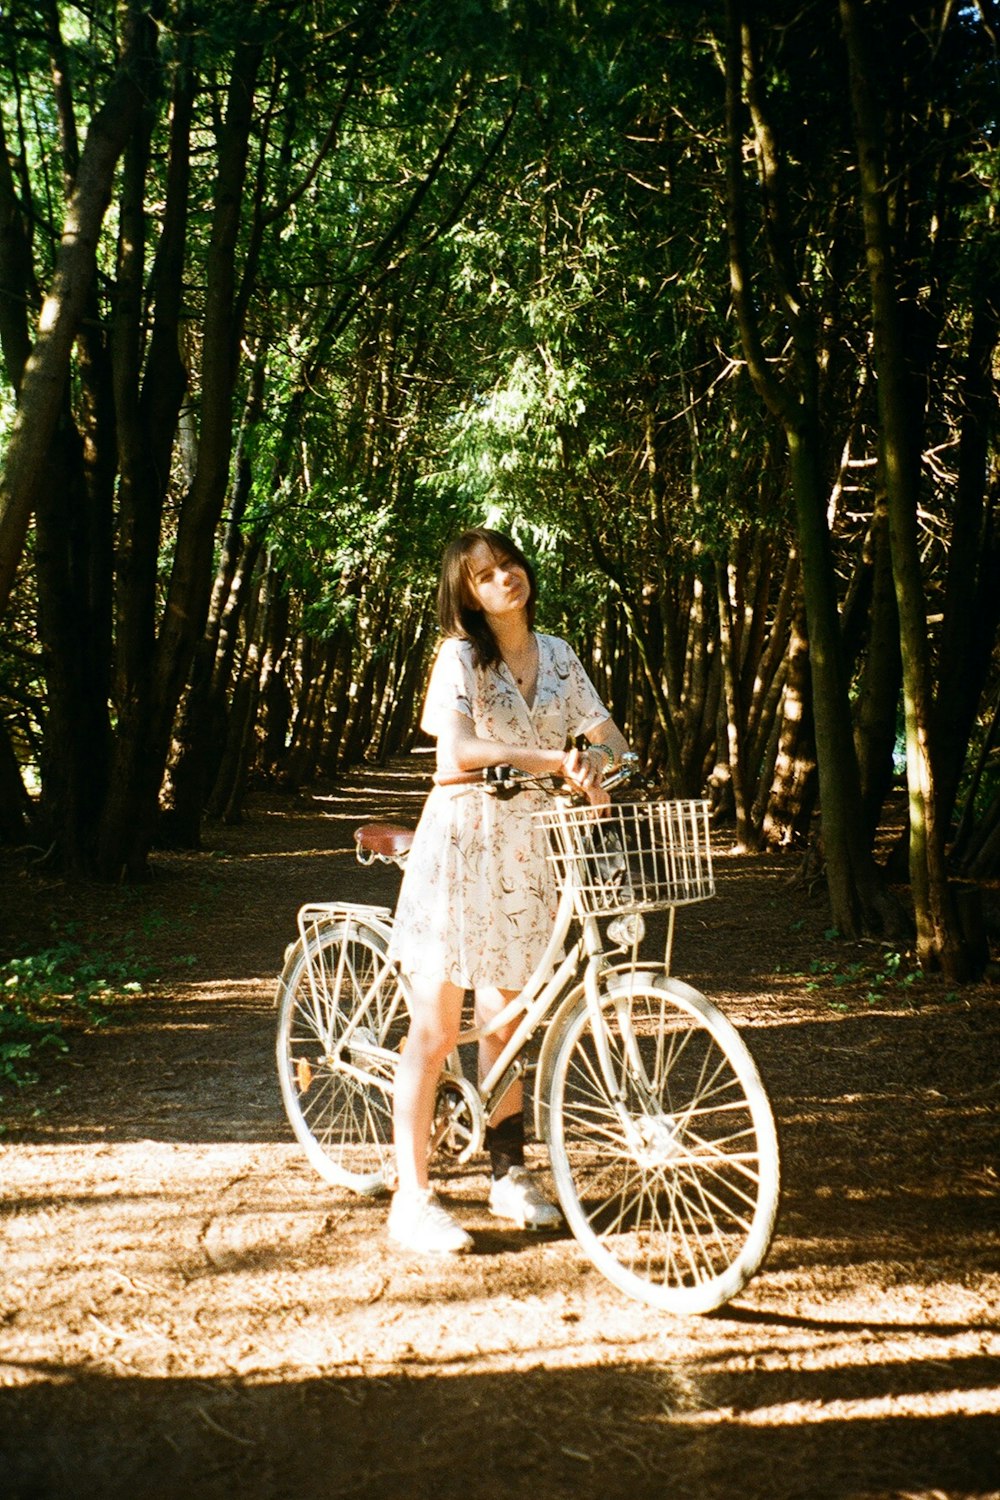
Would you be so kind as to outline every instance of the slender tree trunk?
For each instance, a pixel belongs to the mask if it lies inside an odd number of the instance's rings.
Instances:
[[[723,670],[727,759],[736,825],[736,845],[744,852],[750,845],[749,810],[747,805],[744,770],[744,735],[745,725],[741,699],[741,686],[737,660],[737,643],[734,637],[732,603],[729,590],[729,569],[721,562],[716,568],[720,642]]]
[[[230,692],[240,628],[254,589],[260,589],[260,580],[255,576],[262,549],[262,536],[244,539],[243,526],[253,478],[249,454],[249,439],[261,416],[265,366],[259,358],[254,365],[236,456],[228,520],[204,635],[196,650],[190,679],[173,737],[173,751],[162,799],[163,816],[173,847],[199,847],[200,822],[208,794],[218,773],[226,737],[227,701]]]
[[[917,524],[918,478],[911,435],[915,394],[907,366],[906,346],[895,281],[893,250],[887,210],[887,189],[867,41],[857,0],[839,0],[847,49],[873,321],[880,433],[899,624],[905,712],[910,820],[910,879],[916,919],[918,957],[923,967],[943,969],[950,977],[962,978],[965,966],[961,938],[948,887],[944,856],[944,831],[939,813],[931,741],[930,661]]]
[[[759,766],[764,756],[764,746],[772,738],[775,720],[783,691],[791,620],[801,581],[797,548],[791,546],[765,646],[762,652],[752,693],[747,719],[748,749],[747,756],[755,784],[760,781]],[[759,800],[759,785],[754,800]]]
[[[787,658],[788,666],[773,781],[763,814],[762,835],[768,845],[785,846],[805,843],[818,791],[809,654],[805,607],[800,598],[793,616]]]
[[[822,839],[832,923],[846,936],[881,927],[884,917],[883,894],[869,846],[862,840],[855,815],[860,793],[846,675],[843,664],[835,578],[822,472],[816,353],[807,293],[790,279],[792,259],[781,187],[781,163],[765,117],[752,36],[742,0],[727,0],[727,210],[731,285],[743,349],[755,387],[784,427],[796,515],[809,643],[813,709],[822,817]],[[774,272],[781,287],[781,313],[791,326],[794,381],[780,382],[774,374],[764,348],[750,279],[742,168],[744,78],[747,85],[768,220],[768,235]]]
[[[257,637],[258,614],[262,612],[266,615],[266,601],[261,598],[265,575],[262,570],[256,572],[253,599],[247,604],[245,621],[246,641],[243,657],[225,722],[222,753],[216,760],[216,773],[206,807],[209,816],[222,817],[228,824],[241,821],[260,688],[261,652]]]
[[[51,284],[42,308],[35,343],[22,373],[17,414],[12,428],[0,483],[0,615],[6,607],[63,403],[73,345],[93,282],[97,241],[110,202],[117,162],[143,110],[157,41],[153,14],[147,7],[131,6],[129,12],[123,56],[104,102],[92,118],[66,212]]]
[[[1000,329],[1000,281],[995,274],[974,286],[972,320],[962,385],[963,411],[959,443],[959,461],[934,710],[936,762],[941,822],[950,821],[971,735],[996,643],[1000,597],[1000,528],[997,524],[1000,482],[988,491],[990,440],[996,428],[996,399],[993,365]]]
[[[30,248],[15,188],[3,118],[0,111],[0,344],[10,385],[16,391],[20,386],[24,370],[31,352],[28,312],[32,300],[33,276]]]
[[[959,869],[965,874],[996,875],[996,868],[988,869],[979,863],[977,857],[987,832],[987,825],[992,826],[996,821],[1000,805],[1000,797],[995,798],[985,818],[977,823],[975,808],[987,767],[1000,740],[1000,693],[997,693],[992,708],[989,726],[981,745],[966,794],[965,806],[960,817],[953,848],[953,854]]]
[[[166,196],[163,223],[150,278],[154,316],[137,412],[129,416],[133,398],[121,354],[130,348],[134,334],[116,336],[116,398],[119,404],[119,472],[116,601],[115,693],[119,722],[126,735],[147,718],[151,708],[162,512],[170,477],[171,456],[188,377],[179,353],[190,176],[190,143],[195,87],[194,74],[183,58],[177,66],[171,107]]]
[[[235,321],[236,258],[256,80],[262,57],[261,44],[253,41],[237,43],[220,142],[211,243],[208,255],[198,455],[195,473],[181,510],[165,609],[154,653],[148,711],[123,726],[118,738],[112,790],[99,838],[98,867],[107,878],[115,878],[124,869],[133,879],[143,875],[157,815],[157,804],[177,705],[207,617],[214,574],[212,558],[216,529],[227,489],[232,442],[232,404],[239,359],[239,329]]]
[[[861,816],[867,836],[873,839],[894,774],[893,759],[897,730],[897,712],[900,700],[901,670],[899,627],[892,573],[892,564],[885,499],[880,490],[876,497],[873,521],[867,545],[871,551],[872,583],[867,650],[858,698],[855,734],[861,780]]]
[[[291,716],[291,696],[287,680],[291,657],[290,626],[290,601],[283,580],[269,560],[267,589],[269,604],[266,625],[266,644],[261,673],[261,697],[262,739],[260,762],[262,773],[270,779],[276,776],[286,754]]]

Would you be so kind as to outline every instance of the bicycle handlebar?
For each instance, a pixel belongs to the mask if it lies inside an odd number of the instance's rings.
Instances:
[[[556,792],[565,785],[564,778],[557,775],[543,776],[521,770],[508,764],[501,764],[470,771],[439,774],[435,777],[437,784],[442,786],[461,785],[478,786],[497,795],[513,796],[520,790],[530,787]],[[601,787],[606,790],[612,790],[632,779],[639,773],[639,758],[634,752],[624,752],[617,765],[601,778]]]

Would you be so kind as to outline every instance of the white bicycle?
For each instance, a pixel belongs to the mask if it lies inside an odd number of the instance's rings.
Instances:
[[[547,1145],[555,1189],[567,1223],[591,1262],[623,1292],[670,1313],[711,1312],[738,1294],[764,1261],[773,1233],[779,1198],[779,1151],[771,1107],[754,1061],[739,1032],[708,999],[669,972],[676,908],[714,895],[708,804],[702,801],[635,801],[597,809],[557,794],[541,813],[562,895],[546,952],[524,990],[489,1026],[464,1031],[440,1078],[431,1150],[463,1162],[482,1147],[486,1123],[507,1091],[534,1060],[534,1134]],[[393,1186],[392,1097],[396,1064],[408,1029],[406,982],[386,958],[392,915],[384,906],[332,901],[303,906],[278,985],[277,1064],[285,1110],[309,1161],[326,1181],[368,1195]],[[393,824],[368,824],[355,832],[358,858],[403,863],[413,832]],[[488,1075],[478,1085],[465,1075],[459,1048],[516,1020],[516,1028]],[[643,961],[644,912],[667,911],[665,960]],[[496,767],[473,795],[510,795],[541,780]]]

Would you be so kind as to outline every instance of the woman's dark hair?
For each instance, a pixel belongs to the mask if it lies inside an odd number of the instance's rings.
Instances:
[[[500,649],[482,611],[471,604],[472,584],[469,559],[477,545],[483,544],[498,561],[511,561],[524,568],[529,584],[529,595],[526,611],[529,628],[533,628],[535,615],[536,581],[533,567],[519,548],[508,536],[485,527],[476,527],[463,532],[449,544],[443,555],[438,597],[438,615],[443,635],[467,639],[472,643],[474,664],[478,667],[495,666],[501,661]]]

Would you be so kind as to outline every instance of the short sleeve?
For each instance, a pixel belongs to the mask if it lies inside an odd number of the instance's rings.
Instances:
[[[587,734],[599,724],[610,718],[609,713],[572,648],[563,641],[566,701],[566,711],[570,737]]]
[[[449,637],[441,642],[431,670],[421,720],[421,728],[436,739],[441,732],[442,716],[450,712],[457,712],[473,719],[475,687],[471,656],[468,646],[457,638]]]

